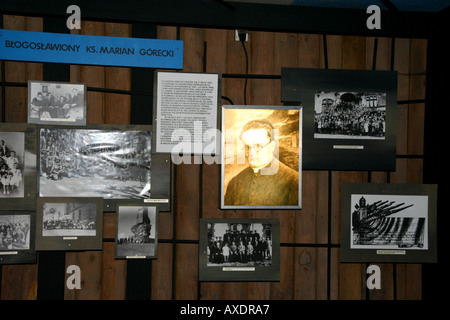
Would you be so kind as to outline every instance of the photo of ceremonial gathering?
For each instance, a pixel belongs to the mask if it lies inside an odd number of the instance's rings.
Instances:
[[[25,153],[25,137],[23,132],[0,132],[0,184],[1,188],[0,193],[0,198],[5,198],[24,197],[23,176]]]
[[[386,93],[343,92],[331,92],[315,91],[314,114],[314,138],[351,139],[385,139],[386,127]]]
[[[96,236],[96,226],[97,212],[96,203],[88,203],[78,202],[72,203],[59,202],[55,203],[43,203],[43,229],[42,236]]]
[[[85,125],[86,109],[85,84],[60,83],[29,81],[28,92],[29,92],[28,123],[46,123],[58,121],[58,124],[64,124],[65,121],[68,124],[72,124],[77,121],[82,121]]]
[[[0,250],[28,250],[30,247],[30,215],[14,215],[6,214],[4,215],[0,215]]]
[[[63,196],[100,197],[106,199],[141,199],[150,197],[151,131],[127,130],[90,129],[57,128],[40,128],[40,161],[39,188],[40,196]]]
[[[238,267],[247,266],[270,266],[272,263],[272,224],[268,223],[208,223],[207,226],[208,243],[207,248],[207,266],[234,266]]]

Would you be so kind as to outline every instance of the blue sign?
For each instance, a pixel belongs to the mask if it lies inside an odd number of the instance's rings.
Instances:
[[[172,40],[114,37],[67,34],[23,31],[0,29],[0,60],[26,61],[33,62],[47,62],[92,65],[135,67],[178,69],[183,69],[183,40]]]

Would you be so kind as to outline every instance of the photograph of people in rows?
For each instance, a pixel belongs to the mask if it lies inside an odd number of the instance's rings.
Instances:
[[[30,223],[30,215],[0,215],[0,250],[24,250],[29,249]]]
[[[386,114],[386,94],[380,93],[344,93],[316,92],[315,113],[315,138],[334,138],[357,139],[385,139]]]
[[[0,182],[1,188],[0,197],[23,197],[23,182],[22,163],[19,159],[18,155],[14,149],[15,145],[14,140],[9,143],[4,142],[8,139],[0,139]],[[2,133],[0,136],[1,137],[7,133]]]
[[[270,228],[261,224],[241,224],[235,225],[223,223],[216,223],[210,229],[209,233],[207,253],[208,257],[208,266],[219,265],[237,266],[250,265],[270,265],[272,260],[272,244]]]

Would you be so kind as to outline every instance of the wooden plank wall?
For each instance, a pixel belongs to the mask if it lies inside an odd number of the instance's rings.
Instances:
[[[397,168],[395,172],[303,171],[303,210],[220,210],[218,199],[220,180],[219,164],[199,163],[172,166],[172,211],[159,213],[159,255],[144,272],[151,272],[150,298],[156,300],[209,299],[338,300],[402,300],[421,299],[421,286],[422,264],[380,264],[382,284],[380,289],[366,290],[366,264],[339,263],[341,188],[342,182],[422,183],[423,174],[425,77],[427,41],[422,39],[400,39],[251,31],[247,43],[249,77],[245,97],[247,104],[281,105],[281,67],[301,67],[343,69],[364,69],[395,70],[399,72],[398,96]],[[199,221],[201,217],[238,218],[279,218],[281,223],[281,280],[277,282],[213,282],[199,283],[198,278],[198,260]],[[234,30],[226,30],[169,26],[158,26],[157,31],[160,39],[184,40],[184,72],[207,72],[223,74],[222,94],[224,103],[244,104],[245,69],[246,61],[242,45],[234,40]],[[81,268],[82,290],[64,289],[64,299],[71,300],[111,299],[120,300],[126,299],[127,260],[114,260],[114,241],[104,241],[103,250],[90,252],[69,252],[65,253],[66,265],[76,264]],[[4,122],[27,122],[27,104],[26,80],[42,80],[42,63],[5,62],[0,65],[7,85],[4,92],[5,111]],[[130,94],[88,91],[88,123],[125,124],[130,122]],[[29,265],[2,265],[0,299],[32,300],[37,298],[39,254],[38,263]],[[86,82],[87,87],[130,90],[131,69],[127,68],[92,66],[70,66],[70,81]],[[79,34],[131,37],[132,24],[83,21]],[[3,15],[3,29],[43,31],[43,18]],[[115,238],[115,213],[104,213],[104,239]]]

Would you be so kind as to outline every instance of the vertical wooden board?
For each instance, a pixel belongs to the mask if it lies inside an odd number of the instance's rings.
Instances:
[[[425,104],[421,103],[411,104],[410,103],[408,111],[408,141],[407,145],[408,155],[423,155],[424,147],[424,128],[425,108]]]
[[[343,69],[364,70],[366,63],[366,41],[364,37],[356,36],[343,36],[342,41],[342,65]]]
[[[324,55],[324,61],[326,60],[328,63],[328,69],[339,69],[343,68],[343,47],[344,45],[343,36],[335,35],[326,35],[326,49],[327,47],[326,58]],[[324,66],[325,68],[325,61]]]
[[[407,171],[407,159],[396,159],[396,171],[390,173],[390,183],[406,183]]]
[[[116,235],[116,213],[114,212],[104,212],[103,215],[103,239],[115,239]]]
[[[423,183],[423,159],[416,159],[412,158],[414,159],[407,159],[407,170],[406,183],[417,184]]]
[[[418,264],[397,264],[397,300],[420,300],[422,297],[422,265]]]
[[[270,282],[248,282],[247,285],[247,299],[250,300],[269,300],[271,296],[271,287]]]
[[[294,299],[295,278],[294,275],[294,256],[296,248],[287,246],[280,246],[280,281],[271,283],[271,295],[270,299],[275,300],[290,300]],[[285,229],[281,227],[280,229],[284,232]]]
[[[114,124],[129,124],[130,122],[131,98],[129,94],[125,94],[105,93],[105,123]],[[109,89],[113,89],[129,91],[131,88],[131,69],[124,67],[105,67],[105,87]],[[131,37],[131,25],[123,23],[105,23],[105,35],[113,37]],[[150,123],[144,120],[151,120],[152,119],[142,119],[145,121],[141,124]],[[151,104],[151,101],[149,101],[149,108]]]
[[[220,184],[221,180],[220,169],[220,156],[213,157],[209,155],[205,155],[201,169],[202,184],[201,189],[201,196],[202,206],[201,210],[203,218],[217,218],[222,216],[222,212],[220,209]],[[228,30],[206,29],[205,28],[204,37],[206,44],[206,72],[217,73],[221,74],[226,68],[227,58],[226,60]],[[221,103],[219,102],[218,112],[220,113],[221,109]],[[219,122],[217,130],[221,130],[221,125]],[[217,93],[221,96],[222,92]]]
[[[296,227],[295,238],[297,243],[326,243],[328,240],[327,234],[328,224],[328,175],[326,171],[305,171],[302,172],[302,210],[297,214],[295,223]]]
[[[339,288],[340,284],[339,280],[340,274],[340,249],[338,248],[332,248],[328,250],[330,255],[330,261],[329,282],[328,287],[329,285],[329,299],[332,300],[339,300]]]
[[[27,265],[2,265],[1,282],[1,295],[0,300],[36,300],[37,295],[38,277],[38,269],[37,264],[31,264]]]
[[[176,285],[175,292],[175,300],[196,300],[198,297],[198,244],[176,244],[175,275],[175,281]]]
[[[23,87],[14,87],[5,87],[5,118],[6,122],[16,123],[25,122],[27,121],[27,89]],[[6,82],[12,82],[25,83],[27,82],[26,73],[26,64],[28,63],[23,62],[5,61],[5,66],[4,73]],[[26,18],[22,16],[18,16],[4,15],[3,19],[4,27],[5,29],[18,30],[26,30]]]
[[[297,57],[298,53],[297,38],[297,34],[293,33],[289,33],[277,32],[275,34],[274,47],[275,45],[274,74],[281,74],[281,69],[284,67],[288,67],[293,68],[297,67]]]
[[[408,122],[409,105],[405,104],[397,104],[397,122],[396,145],[396,154],[402,155],[406,155],[408,152]]]
[[[226,300],[246,300],[248,299],[247,292],[247,284],[244,282],[226,282],[224,283],[223,284],[223,299]]]
[[[204,29],[204,40],[206,43],[206,72],[213,73],[222,73],[226,68],[227,61],[226,57],[227,47],[227,41],[228,31],[219,29]]]
[[[220,164],[205,164],[205,162],[202,166],[202,186],[201,184],[202,192],[202,206],[201,211],[202,215],[201,218],[223,218],[223,212],[220,208],[220,192],[221,181]]]
[[[245,75],[246,69],[246,59],[244,50],[242,44],[239,42],[234,40],[234,30],[229,30],[227,36],[226,56],[227,58],[226,69],[223,73]],[[223,80],[223,95],[231,99],[235,105],[240,105],[244,104],[244,95],[245,79],[241,78],[227,78]],[[251,53],[252,36],[249,36],[249,40],[245,43],[249,57]],[[249,91],[247,87],[247,96]]]
[[[152,300],[170,300],[172,297],[172,281],[174,280],[172,276],[173,270],[173,244],[167,243],[163,243],[159,242],[158,245],[157,259],[152,261],[152,290],[151,294]]]
[[[64,300],[97,300],[101,299],[102,289],[102,251],[91,251],[77,252],[66,252],[66,270],[71,264],[80,267],[81,289],[69,289],[66,284],[64,290]],[[66,274],[66,282],[70,275],[71,274]]]
[[[339,300],[365,300],[365,278],[363,279],[362,277],[364,266],[363,264],[351,263],[341,263],[339,267]]]
[[[101,300],[124,300],[126,296],[126,284],[127,264],[127,260],[121,259],[115,259],[114,256],[115,242],[104,242],[102,252],[102,259],[101,282],[102,286],[101,295]]]
[[[201,28],[197,28],[182,27],[180,30],[180,39],[184,41],[184,52],[183,72],[203,72],[203,59],[204,49],[203,32]]]
[[[302,68],[316,68],[320,67],[321,50],[322,46],[321,45],[323,40],[321,35],[311,34],[299,34],[297,44],[298,60],[297,65]]]
[[[87,96],[87,124],[103,124],[105,119],[105,93],[92,91],[88,89]],[[101,88],[105,88],[105,67],[101,66],[83,66],[85,65],[79,67],[80,75],[79,79],[82,83],[86,83],[87,87]],[[82,20],[81,30],[81,34],[87,35],[105,36],[105,23],[101,22],[87,21]]]
[[[177,29],[179,28],[172,26],[157,26],[157,38],[160,39],[173,40],[177,40]]]
[[[393,275],[394,271],[394,264],[376,264],[380,269],[381,274],[380,275],[380,288],[376,288],[368,290],[369,300],[394,300],[394,289],[395,291]]]
[[[342,184],[346,182],[367,182],[367,172],[357,171],[332,171],[331,191],[332,193],[330,201],[331,201],[331,243],[340,243],[341,225],[341,213],[342,201],[341,197],[342,189]]]
[[[327,263],[327,254],[326,249],[322,248],[304,247],[297,247],[295,250],[295,265],[294,270],[296,275],[295,278],[295,294],[294,299],[299,300],[327,300],[327,283],[328,285],[327,272],[328,268]]]
[[[177,239],[190,240],[197,240],[198,238],[200,199],[200,164],[177,164],[176,197],[176,237]],[[191,157],[192,159],[199,156]]]
[[[370,70],[389,70],[391,66],[391,40],[388,38],[381,38],[367,37],[366,40],[366,62],[365,69]]]
[[[198,285],[200,285],[200,300],[223,300],[222,292],[223,284],[219,282],[202,282]]]
[[[410,69],[410,39],[398,38],[395,41],[394,66],[394,70],[398,72],[398,83],[397,96],[398,100],[409,100],[409,89],[410,75],[409,77]]]

